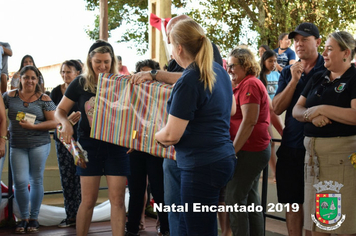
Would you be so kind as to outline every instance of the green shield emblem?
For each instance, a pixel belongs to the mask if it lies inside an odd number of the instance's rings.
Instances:
[[[316,194],[316,218],[317,218],[319,222],[326,224],[332,224],[336,222],[340,219],[341,215],[341,194],[322,194],[318,193],[320,194]]]
[[[332,220],[336,218],[337,214],[337,207],[336,209],[337,203],[337,198],[335,197],[329,197],[325,198],[324,197],[320,198],[320,206],[321,206],[320,210],[320,214],[323,219],[328,220]]]
[[[344,91],[346,83],[341,83],[337,86],[339,87],[335,87],[335,92],[340,93]]]

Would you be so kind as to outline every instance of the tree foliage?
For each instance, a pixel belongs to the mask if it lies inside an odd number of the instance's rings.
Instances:
[[[108,20],[109,38],[110,36],[110,31],[120,28],[125,28],[125,32],[122,34],[122,38],[117,40],[120,42],[133,42],[139,54],[143,54],[147,51],[148,47],[148,0],[108,0]],[[99,38],[99,15],[97,15],[94,24],[94,29],[86,29],[86,33],[90,38],[95,40]],[[94,10],[99,8],[99,0],[86,0],[87,4],[87,10]],[[180,1],[172,1],[172,5],[173,4],[178,7],[183,7],[186,5]],[[124,24],[127,27],[123,27]]]
[[[247,43],[256,45],[267,44],[272,48],[276,48],[278,43],[277,40],[280,33],[292,31],[299,24],[303,22],[312,22],[317,25],[322,36],[326,36],[330,33],[336,30],[343,30],[347,29],[349,25],[354,23],[356,19],[356,2],[343,0],[234,0],[173,0],[172,4],[174,8],[184,8],[183,12],[190,16],[204,27],[209,38],[221,47],[223,51],[228,51],[233,47],[241,43],[240,37],[243,35],[248,39]],[[133,41],[142,53],[147,50],[148,36],[148,0],[109,0],[109,30],[120,28],[123,22],[135,26],[128,28],[119,41]],[[98,18],[94,30],[87,30],[88,35],[92,38],[98,38]],[[92,10],[98,7],[99,0],[87,0],[88,9]],[[251,30],[256,32],[259,34],[251,34]],[[246,25],[248,21],[250,25]],[[250,29],[246,31],[246,27]]]
[[[196,21],[200,22],[207,31],[210,38],[224,49],[224,51],[229,50],[240,43],[238,36],[247,33],[241,30],[244,23],[243,19],[247,18],[251,22],[250,29],[259,32],[257,37],[247,35],[249,45],[253,43],[259,45],[266,44],[273,48],[278,47],[278,37],[280,33],[293,31],[297,25],[303,22],[311,22],[318,26],[321,35],[326,36],[333,31],[346,29],[348,25],[356,20],[356,3],[343,0],[240,0],[205,0],[200,2],[202,9],[193,11],[193,17]],[[211,18],[215,19],[215,25],[210,22]]]

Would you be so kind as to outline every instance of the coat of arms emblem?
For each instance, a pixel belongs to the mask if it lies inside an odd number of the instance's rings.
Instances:
[[[335,92],[340,93],[344,91],[346,83],[341,83],[336,87],[335,88]]]
[[[333,183],[333,181],[324,181],[324,185],[321,181],[320,183],[314,185],[317,191],[315,198],[315,214],[312,214],[311,217],[316,226],[324,230],[330,231],[339,228],[344,221],[347,215],[342,215],[341,210],[341,195],[339,192],[343,185],[337,182]],[[328,190],[332,190],[338,193],[321,193]]]

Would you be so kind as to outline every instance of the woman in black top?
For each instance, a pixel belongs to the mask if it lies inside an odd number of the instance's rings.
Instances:
[[[352,35],[344,31],[331,33],[327,39],[323,55],[327,71],[315,74],[309,81],[293,110],[293,115],[298,121],[305,122],[304,131],[305,136],[304,145],[306,149],[305,164],[305,192],[304,215],[309,217],[304,217],[304,229],[324,233],[323,235],[331,233],[335,234],[352,235],[356,234],[356,206],[353,199],[356,194],[356,171],[348,158],[356,149],[356,68],[350,64],[355,54],[356,43]],[[326,197],[327,193],[331,196]],[[312,235],[320,235],[316,233]]]
[[[56,133],[55,131],[54,136],[56,145],[56,149],[60,174],[63,193],[64,199],[64,206],[66,214],[66,218],[57,226],[60,227],[67,227],[75,225],[76,221],[76,215],[81,199],[80,177],[76,174],[76,167],[72,155],[57,137]],[[64,83],[54,88],[51,93],[50,96],[53,102],[58,105],[62,98],[66,90],[69,85],[77,76],[81,74],[82,70],[81,64],[75,60],[68,60],[63,62],[61,66],[60,73],[63,79]],[[78,121],[80,117],[80,113],[78,108],[76,104],[75,104],[69,114],[73,114],[71,117],[73,122]],[[76,123],[73,128],[74,132],[74,137],[76,140],[77,127]]]
[[[100,74],[105,73],[117,74],[118,72],[116,57],[112,46],[104,40],[98,40],[90,47],[85,65],[84,73],[78,77],[70,84],[56,110],[55,117],[62,125],[61,133],[65,142],[70,144],[72,135],[74,134],[73,128],[67,117],[73,106],[77,103],[81,113],[81,117],[78,126],[77,140],[81,145],[83,149],[87,151],[89,161],[86,168],[77,167],[77,174],[80,175],[82,199],[77,213],[76,230],[78,236],[83,236],[88,234],[91,220],[98,195],[101,177],[102,175],[106,176],[111,207],[111,226],[113,235],[124,235],[125,228],[126,214],[124,202],[125,198],[126,176],[130,174],[129,158],[127,153],[128,149],[114,144],[90,138],[90,133],[98,81]]]

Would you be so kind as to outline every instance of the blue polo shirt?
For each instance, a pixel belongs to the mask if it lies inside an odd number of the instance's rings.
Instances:
[[[230,116],[232,104],[232,88],[229,76],[222,66],[214,62],[214,71],[216,75],[216,81],[211,93],[208,88],[204,89],[204,84],[200,80],[200,72],[198,67],[193,63],[186,68],[181,76],[174,86],[170,97],[167,103],[167,110],[169,114],[184,120],[190,120],[179,142],[175,144],[176,156],[178,167],[183,169],[196,167],[212,163],[235,154],[229,131],[230,123]]]
[[[303,73],[298,83],[292,98],[291,104],[287,109],[285,119],[285,127],[283,131],[282,145],[292,148],[301,149],[305,149],[303,144],[304,134],[304,123],[297,121],[292,115],[292,111],[302,92],[311,77],[317,72],[326,70],[324,66],[324,61],[323,57],[319,54],[318,57],[317,62],[313,69],[306,75]],[[284,68],[281,72],[278,83],[278,87],[276,95],[282,92],[286,87],[292,78],[290,70],[291,65]]]

